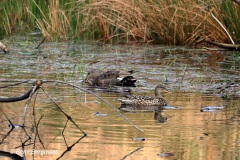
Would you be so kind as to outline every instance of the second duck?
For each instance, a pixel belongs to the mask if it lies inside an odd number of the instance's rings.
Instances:
[[[85,80],[85,83],[91,86],[105,87],[116,86],[134,87],[135,87],[135,85],[136,79],[132,76],[132,72],[134,71],[127,71],[129,72],[124,71],[114,70],[110,70],[106,72],[102,73],[96,70],[92,70],[94,71],[89,72]]]

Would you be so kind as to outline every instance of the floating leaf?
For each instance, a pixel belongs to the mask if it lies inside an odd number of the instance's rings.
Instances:
[[[162,106],[162,109],[182,109],[182,107],[172,106]]]
[[[138,141],[136,140],[141,141],[145,141],[147,139],[145,138],[132,138],[132,140]]]
[[[172,153],[160,153],[156,155],[158,156],[165,157],[174,156],[174,154]]]
[[[222,106],[201,106],[201,110],[199,111],[204,112],[212,112],[223,109],[225,108]]]
[[[108,114],[102,114],[101,112],[97,112],[92,115],[99,116],[108,116]]]

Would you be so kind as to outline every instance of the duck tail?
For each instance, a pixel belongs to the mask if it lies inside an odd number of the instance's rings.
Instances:
[[[136,87],[135,84],[135,83],[137,80],[132,76],[126,76],[123,78],[119,79],[121,82],[123,86]]]

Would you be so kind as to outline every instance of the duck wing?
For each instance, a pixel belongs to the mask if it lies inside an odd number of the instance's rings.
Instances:
[[[132,95],[127,95],[126,98],[130,100],[134,100],[132,99],[139,100],[152,100],[156,98],[149,96]]]
[[[162,97],[158,97],[142,96],[132,95],[128,95],[127,94],[126,99],[121,100],[122,104],[123,105],[127,105],[132,106],[130,105],[137,106],[166,106],[167,104],[167,103]]]
[[[96,77],[93,83],[94,85],[99,86],[106,86],[113,85],[122,86],[135,87],[134,82],[135,84],[136,80],[133,76],[132,77],[130,72],[120,71],[114,70],[110,70]]]

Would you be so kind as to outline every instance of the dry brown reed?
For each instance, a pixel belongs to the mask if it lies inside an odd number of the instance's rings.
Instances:
[[[2,26],[1,31],[5,30],[4,31],[4,32],[6,35],[10,35],[11,34],[17,30],[17,28],[20,28],[24,26],[25,25],[22,20],[22,16],[23,18],[26,14],[24,7],[26,5],[26,1],[24,0],[15,1],[15,2],[7,0],[1,0],[0,15],[1,26],[0,24],[1,28]]]
[[[206,39],[219,42],[231,42],[227,32],[232,36],[235,42],[240,41],[240,8],[238,4],[232,1],[212,0],[214,1],[196,0],[117,0],[90,0],[86,1],[80,0],[66,0],[62,1],[56,0],[49,0],[45,1],[31,0],[30,1],[20,0],[13,4],[8,0],[3,0],[0,18],[1,22],[6,34],[11,34],[16,28],[25,24],[29,24],[28,28],[36,27],[41,30],[44,37],[55,38],[66,40],[70,38],[73,39],[80,39],[103,40],[108,42],[121,40],[126,42],[133,41],[142,41],[146,42],[154,41],[155,43],[170,44],[194,44],[202,41]]]
[[[54,0],[49,2],[48,11],[48,15],[45,15],[42,10],[38,5],[35,0],[32,0],[39,10],[43,18],[41,19],[37,18],[28,8],[27,10],[31,15],[35,17],[37,26],[41,31],[44,36],[44,37],[53,38],[58,38],[66,40],[68,39],[70,27],[69,19],[64,10],[60,9],[59,5],[59,1]]]
[[[160,1],[130,0],[91,0],[90,4],[86,5],[84,10],[81,10],[81,13],[86,13],[93,19],[92,22],[99,24],[104,39],[108,39],[115,36],[119,36],[116,31],[120,29],[122,34],[120,37],[125,37],[126,39],[133,38],[134,40],[141,39],[145,41],[155,40],[167,44],[183,44],[196,43],[206,39],[214,41],[223,42],[229,41],[227,34],[211,15],[210,10],[224,26],[225,17],[220,9],[221,1],[215,1],[211,4],[207,4],[202,1],[184,0],[178,0],[173,3],[173,1]],[[239,12],[239,9],[234,10],[236,16]],[[115,30],[109,33],[112,26]],[[238,6],[233,4],[236,8]]]

